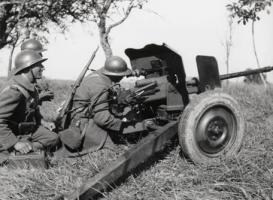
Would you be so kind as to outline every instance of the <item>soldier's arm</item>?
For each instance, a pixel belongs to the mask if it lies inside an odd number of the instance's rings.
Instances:
[[[96,106],[94,109],[94,114],[95,112],[93,119],[97,125],[98,125],[106,129],[112,130],[114,131],[118,131],[121,129],[122,121],[114,116],[109,112],[109,104],[110,103],[106,102]],[[103,94],[102,94],[98,101],[98,102],[102,102],[108,100],[108,92],[107,92]]]
[[[109,112],[109,103],[107,102],[100,104],[100,102],[107,101],[108,99],[108,92],[104,92],[100,97],[97,102],[99,105],[95,106],[92,112],[94,114],[93,119],[96,124],[101,127],[105,129],[116,131],[119,131],[121,128],[122,121],[114,116]],[[95,76],[82,82],[82,86],[83,87],[79,88],[79,91],[81,98],[85,99],[89,99],[91,98],[92,103],[94,103],[94,99],[103,91],[108,89],[109,85],[106,84],[98,77]]]
[[[8,125],[8,122],[13,114],[14,114],[14,111],[24,97],[19,91],[14,88],[9,88],[0,93],[0,149],[5,150],[9,149],[10,148],[15,145],[18,141],[18,139],[12,131]]]
[[[42,104],[43,101],[49,101],[53,100],[54,96],[54,95],[53,91],[47,90],[49,91],[41,90],[43,91],[39,92],[39,104]]]

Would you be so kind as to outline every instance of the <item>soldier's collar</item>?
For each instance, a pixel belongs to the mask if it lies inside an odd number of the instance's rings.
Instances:
[[[34,92],[35,90],[35,85],[32,83],[25,77],[21,75],[15,75],[13,78],[13,79],[17,84],[21,86],[25,89],[29,91]]]
[[[105,83],[112,84],[112,82],[110,78],[102,73],[101,74],[101,69],[97,70],[96,73],[97,73],[107,82]]]

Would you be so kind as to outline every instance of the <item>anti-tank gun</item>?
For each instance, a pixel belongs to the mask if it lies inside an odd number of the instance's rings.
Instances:
[[[200,55],[196,57],[198,73],[199,77],[187,78],[185,72],[181,56],[165,44],[161,45],[150,44],[141,49],[126,49],[125,54],[129,57],[133,71],[132,75],[142,75],[143,79],[137,80],[134,87],[130,90],[118,91],[110,107],[119,107],[125,115],[129,113],[134,122],[123,130],[123,134],[132,134],[144,131],[148,132],[148,135],[126,152],[95,176],[87,180],[77,192],[73,192],[67,199],[77,199],[79,193],[80,199],[91,199],[99,193],[104,190],[117,180],[153,155],[157,152],[161,151],[164,147],[173,137],[178,136],[180,146],[183,154],[195,163],[207,163],[220,162],[224,159],[232,157],[238,154],[244,137],[245,123],[240,107],[236,100],[221,89],[221,81],[232,78],[271,71],[273,67],[267,67],[259,69],[233,73],[229,74],[219,75],[218,65],[216,59],[211,56],[204,56]]]
[[[130,112],[130,117],[136,122],[124,129],[124,134],[146,131],[150,131],[149,126],[156,127],[160,130],[162,127],[162,122],[168,123],[175,120],[178,124],[177,132],[180,144],[185,155],[197,163],[204,163],[213,162],[221,157],[231,157],[237,154],[241,146],[244,132],[244,119],[240,111],[240,107],[235,99],[221,90],[221,81],[233,78],[254,74],[272,71],[273,67],[267,67],[221,75],[220,76],[216,57],[199,55],[196,58],[198,73],[199,77],[186,77],[181,56],[164,44],[160,46],[152,44],[140,49],[127,49],[125,52],[130,59],[132,67],[132,72],[131,76],[143,76],[143,78],[136,81],[133,90],[137,91],[141,91],[146,88],[153,86],[150,91],[145,91],[147,95],[140,95],[141,99],[132,99],[119,95],[118,105],[131,107]]]
[[[145,131],[147,127],[145,124],[147,122],[153,126],[158,124],[157,118],[161,121],[177,120],[181,115],[183,111],[190,102],[189,99],[190,94],[199,94],[206,93],[201,96],[208,96],[205,94],[212,93],[211,96],[219,94],[219,104],[225,104],[230,102],[221,102],[222,95],[227,96],[221,90],[221,92],[216,88],[221,88],[221,81],[234,78],[272,71],[273,67],[266,67],[258,69],[244,71],[221,75],[219,75],[218,65],[216,59],[211,56],[197,56],[196,59],[199,77],[186,77],[181,57],[166,45],[159,46],[151,44],[153,45],[148,45],[142,49],[127,49],[126,52],[131,61],[133,70],[131,76],[143,76],[143,79],[137,80],[133,89],[134,90],[140,90],[144,87],[152,85],[157,86],[149,94],[147,93],[144,98],[131,101],[125,100],[125,104],[120,100],[118,105],[129,106],[133,102],[135,108],[141,108],[144,112],[137,109],[130,109],[136,111],[135,113],[130,112],[131,116],[137,116],[134,125],[124,130],[124,134]],[[201,151],[206,150],[212,152],[219,151],[218,147],[205,146]],[[237,103],[230,95],[229,98],[234,104],[234,110],[239,110]],[[222,148],[224,138],[223,141],[217,141]],[[123,95],[119,95],[119,99],[126,99]],[[227,127],[221,127],[227,129],[232,124],[227,124]],[[231,119],[224,119],[229,123]],[[224,137],[231,137],[231,135],[223,136]],[[211,141],[206,141],[205,143],[211,143]],[[217,133],[220,139],[221,134]],[[199,99],[204,99],[201,97],[196,97]],[[214,127],[214,129],[219,129],[219,127]],[[225,108],[230,112],[229,108]],[[229,117],[228,113],[225,117]],[[239,119],[243,118],[238,116]],[[232,113],[230,115],[234,117]],[[236,121],[237,119],[232,119]],[[219,123],[218,121],[214,123]]]

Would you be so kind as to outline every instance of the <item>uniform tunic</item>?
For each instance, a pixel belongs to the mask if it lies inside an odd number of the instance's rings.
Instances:
[[[26,78],[21,75],[16,75],[11,78],[3,87],[0,93],[0,152],[10,150],[12,150],[12,147],[19,141],[21,137],[25,133],[20,133],[18,127],[21,122],[33,122],[36,124],[30,137],[31,142],[39,142],[45,147],[51,146],[56,144],[58,140],[57,134],[48,130],[40,125],[41,116],[39,111],[38,104],[38,93],[36,89],[34,84],[29,82]]]
[[[72,115],[72,122],[68,130],[66,130],[60,133],[60,138],[64,140],[69,139],[70,135],[73,135],[75,142],[74,140],[73,148],[78,148],[80,144],[78,139],[80,138],[80,134],[85,131],[85,134],[83,139],[81,145],[82,150],[96,150],[106,146],[112,147],[114,145],[108,133],[111,132],[116,132],[120,131],[122,123],[120,119],[113,116],[109,111],[109,104],[107,101],[109,98],[109,92],[107,91],[113,84],[109,77],[102,74],[100,70],[99,70],[85,77],[76,92],[74,99],[73,109],[82,108],[86,108],[80,112],[76,112],[77,114]],[[90,109],[83,105],[90,105],[96,102],[99,104],[92,110],[93,115],[89,117],[85,117],[90,114]],[[85,124],[87,124],[85,130],[84,130]]]

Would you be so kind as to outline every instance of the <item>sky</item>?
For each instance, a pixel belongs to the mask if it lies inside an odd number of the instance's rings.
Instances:
[[[141,48],[148,44],[154,43],[160,45],[164,42],[181,55],[187,76],[197,76],[197,69],[195,58],[198,55],[207,55],[216,57],[219,67],[220,74],[226,73],[225,56],[225,48],[223,44],[226,40],[228,33],[228,13],[225,6],[231,1],[223,0],[159,0],[149,0],[142,10],[134,10],[129,17],[124,23],[112,30],[110,34],[110,41],[114,54],[123,57],[129,64],[129,60],[124,53],[125,48]],[[96,26],[89,24],[77,24],[72,25],[68,33],[64,35],[56,30],[51,30],[49,39],[49,43],[45,45],[47,50],[43,55],[49,59],[44,63],[46,68],[44,75],[51,79],[76,79],[98,44],[98,36]],[[233,44],[231,48],[230,63],[230,72],[244,71],[247,68],[253,68],[257,67],[252,45],[251,30],[251,23],[245,26],[237,24],[236,19],[233,24]],[[257,52],[262,66],[273,66],[273,8],[270,15],[263,13],[261,16],[261,20],[256,23],[255,28]],[[8,59],[8,49],[2,49],[0,52],[0,76],[6,75]],[[100,49],[90,68],[97,69],[102,67],[105,60],[103,51]],[[273,71],[267,74],[269,81],[273,81]],[[20,50],[19,47],[15,51],[16,54]]]

